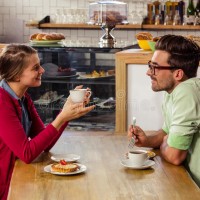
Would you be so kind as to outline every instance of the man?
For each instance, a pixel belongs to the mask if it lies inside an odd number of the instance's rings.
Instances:
[[[160,148],[161,156],[167,161],[175,165],[179,165],[184,162],[187,169],[196,183],[200,188],[200,107],[200,79],[196,78],[200,55],[200,47],[192,41],[182,36],[172,35],[164,35],[156,44],[155,51],[152,58],[148,63],[149,68],[147,74],[151,79],[151,86],[153,91],[165,91],[162,109],[163,111],[164,123],[161,130],[155,132],[155,135],[147,136],[139,126],[130,126],[128,134],[129,137],[133,136],[136,142],[136,146],[140,147],[145,146],[156,148]]]

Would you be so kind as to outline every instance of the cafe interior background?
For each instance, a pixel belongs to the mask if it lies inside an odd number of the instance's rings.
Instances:
[[[56,29],[39,29],[36,27],[28,25],[37,23],[45,17],[50,15],[50,23],[64,23],[82,24],[87,23],[89,19],[88,15],[90,3],[95,1],[81,0],[8,0],[0,0],[0,43],[11,43],[15,42],[22,43],[28,43],[31,35],[38,32],[45,32],[49,33],[54,32],[59,32],[64,34],[65,40],[73,44],[78,43],[81,41],[88,41],[85,43],[94,43],[98,44],[99,38],[102,36],[103,32],[101,28],[97,29],[62,28]],[[144,114],[141,117],[141,124],[146,130],[159,128],[162,123],[159,106],[161,105],[161,99],[162,93],[158,96],[154,96],[155,101],[153,107],[148,96],[141,95],[141,99],[136,99],[139,106],[138,112],[141,116],[141,108]],[[127,3],[128,7],[128,20],[130,24],[137,23],[141,23],[143,18],[147,13],[147,1],[137,0],[125,0],[121,2]],[[141,29],[117,29],[113,30],[113,34],[117,40],[117,44],[121,44],[125,46],[136,43],[135,33],[141,32]],[[199,30],[188,30],[152,29],[148,30],[154,37],[161,36],[166,34],[197,35],[199,34]],[[115,54],[104,54],[102,59],[115,59]],[[143,80],[143,75],[140,79],[140,88],[143,88],[142,84],[147,82],[148,77]],[[160,119],[159,123],[153,123],[153,119]],[[147,115],[154,116],[154,118],[150,117],[145,121]],[[131,118],[129,117],[127,125],[131,123]],[[187,8],[188,1],[184,1],[186,5]],[[194,4],[196,5],[197,0],[194,0]],[[114,125],[114,118],[111,119]],[[152,93],[150,89],[148,95]],[[111,126],[111,130],[113,130],[114,126]],[[104,130],[109,130],[109,128],[105,128]],[[135,108],[134,104],[132,108]],[[141,73],[145,73],[145,71]]]
[[[83,0],[23,0],[0,0],[0,42],[4,43],[17,42],[28,42],[30,35],[38,30],[26,26],[27,23],[31,21],[37,21],[43,18],[48,15],[50,16],[51,20],[55,22],[56,14],[61,14],[65,12],[70,13],[76,17],[72,21],[79,24],[79,21],[87,23],[88,19],[88,12],[89,4],[93,1]],[[100,30],[68,29],[58,29],[65,35],[67,39],[75,40],[81,38],[86,39],[90,41],[95,41],[102,35],[102,31]],[[123,0],[128,4],[128,8],[129,18],[131,22],[131,13],[136,13],[136,15],[145,15],[147,8],[147,0]],[[114,34],[118,42],[135,42],[135,33],[140,30],[114,30]],[[183,34],[191,34],[196,35],[198,32],[198,30],[187,30],[182,31],[176,30],[158,30],[154,31],[150,31],[154,36],[159,35],[163,35],[168,33]],[[82,13],[84,17],[79,17]],[[196,0],[194,0],[194,4],[196,4]],[[185,1],[186,7],[187,5],[187,1]],[[48,29],[44,31],[52,31]]]

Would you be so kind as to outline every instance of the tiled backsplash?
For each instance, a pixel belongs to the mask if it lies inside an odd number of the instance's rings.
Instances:
[[[65,35],[67,39],[84,39],[92,41],[98,41],[103,34],[101,30],[88,30],[76,29],[78,30],[70,29],[49,29],[41,30],[34,28],[30,28],[25,26],[26,22],[30,20],[40,20],[49,14],[53,20],[58,9],[85,9],[86,13],[88,12],[89,2],[88,0],[33,0],[35,1],[27,0],[12,0],[8,1],[4,0],[0,0],[0,43],[3,42],[7,43],[14,42],[28,42],[30,34],[43,31],[48,32],[61,32]],[[117,42],[122,42],[127,41],[131,44],[135,39],[135,33],[140,30],[114,30],[113,33],[117,40]],[[146,8],[146,1],[132,0],[123,0],[130,5],[128,9],[130,13],[136,6],[138,10],[144,11]],[[161,30],[157,31],[150,31],[154,36],[168,34],[166,33],[184,34],[182,35],[191,34],[197,35],[198,31],[170,31]]]

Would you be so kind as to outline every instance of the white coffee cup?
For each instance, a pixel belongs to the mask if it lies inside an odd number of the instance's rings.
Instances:
[[[91,94],[91,91],[89,91],[86,89],[73,89],[75,90],[70,90],[70,96],[73,102],[76,103],[80,103],[84,102],[84,101],[86,94],[88,94],[88,98],[90,98]]]
[[[135,166],[140,167],[146,162],[148,158],[148,154],[147,151],[141,150],[131,150],[130,152],[129,150],[128,157],[129,161],[131,165]]]

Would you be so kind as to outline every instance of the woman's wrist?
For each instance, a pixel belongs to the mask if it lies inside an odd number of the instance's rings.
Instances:
[[[61,114],[58,114],[58,115],[55,119],[51,124],[58,130],[62,127],[62,125],[68,121],[68,120],[65,119],[61,117]]]

